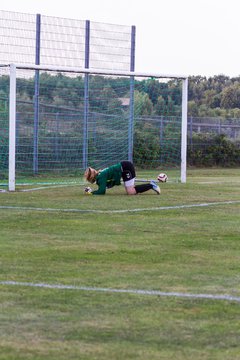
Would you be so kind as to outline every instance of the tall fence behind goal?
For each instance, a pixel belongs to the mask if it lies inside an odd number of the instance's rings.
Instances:
[[[172,179],[186,181],[187,97],[187,78],[183,76],[89,69],[12,64],[0,67],[0,83],[1,87],[0,104],[0,181],[2,185],[7,183],[10,191],[15,190],[16,185],[39,183],[81,183],[84,169],[88,166],[102,168],[122,160],[130,159],[139,168],[170,171]],[[35,73],[38,72],[39,84],[37,98],[38,124],[33,120],[36,109]]]

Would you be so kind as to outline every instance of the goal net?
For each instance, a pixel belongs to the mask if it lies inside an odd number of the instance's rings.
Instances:
[[[138,169],[153,170],[157,172],[168,172],[170,180],[186,182],[186,138],[187,116],[187,78],[182,76],[106,71],[90,69],[74,69],[13,64],[0,67],[0,185],[9,187],[9,190],[15,190],[16,186],[38,184],[70,184],[81,183],[84,170],[88,166],[103,168],[123,160],[132,160]]]

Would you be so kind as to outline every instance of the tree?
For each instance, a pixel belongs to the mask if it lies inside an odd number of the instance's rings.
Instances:
[[[213,89],[209,89],[204,92],[203,99],[203,103],[204,103],[210,108],[215,108],[220,106],[221,98],[220,94],[217,94],[217,91]]]
[[[221,103],[221,107],[223,107],[227,109],[238,108],[240,108],[240,84],[238,83],[234,83],[236,84],[231,85],[223,90],[222,93]]]
[[[146,115],[151,115],[153,111],[153,105],[148,95],[149,94],[138,92],[140,91],[135,91],[134,96],[134,114],[135,116]]]
[[[164,98],[161,96],[159,96],[157,100],[157,102],[154,108],[156,116],[157,115],[163,115],[166,111],[166,104]]]
[[[194,100],[192,100],[188,102],[188,115],[191,116],[197,116],[199,115],[198,110],[198,106]]]
[[[135,89],[140,91],[140,89],[146,93],[149,97],[154,106],[157,102],[158,97],[163,93],[163,91],[167,86],[167,84],[163,83],[159,83],[159,80],[157,79],[151,78],[147,80],[137,81],[135,81]]]

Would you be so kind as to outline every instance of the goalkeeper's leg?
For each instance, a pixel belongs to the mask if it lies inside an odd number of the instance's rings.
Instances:
[[[145,192],[149,190],[153,190],[158,194],[160,194],[160,189],[158,185],[153,181],[149,183],[142,184],[138,185],[135,186],[135,180],[136,176],[135,169],[132,163],[128,161],[125,161],[121,163],[122,167],[122,176],[124,183],[125,189],[128,195],[134,195]]]
[[[159,196],[160,192],[160,189],[158,185],[153,181],[152,181],[149,183],[145,184],[141,184],[134,186],[134,181],[132,186],[130,183],[131,182],[132,184],[132,181],[128,181],[124,183],[125,189],[128,195],[134,195],[138,194],[143,193],[149,190],[154,190]],[[133,181],[135,180],[133,179],[132,179]]]

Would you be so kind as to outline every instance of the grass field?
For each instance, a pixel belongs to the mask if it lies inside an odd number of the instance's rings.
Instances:
[[[159,197],[152,192],[136,196],[126,196],[122,186],[109,190],[106,196],[87,196],[83,194],[83,187],[77,186],[50,188],[30,192],[0,193],[0,212],[1,216],[0,243],[0,360],[69,360],[73,359],[122,360],[132,359],[145,360],[165,359],[196,360],[216,359],[221,360],[240,359],[240,169],[189,170],[187,184],[166,183],[161,185],[162,193]],[[141,173],[139,177],[152,177],[154,173]]]

